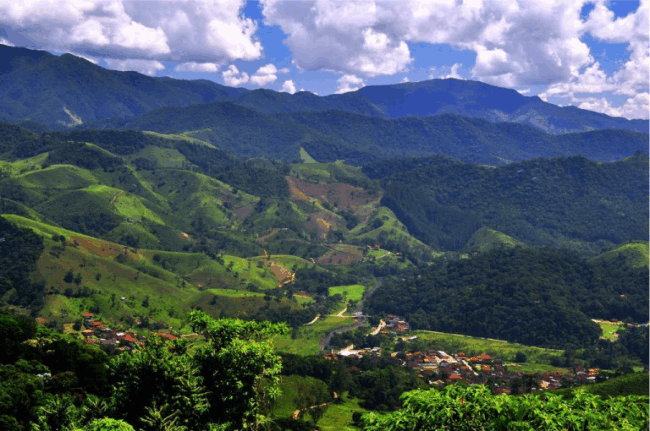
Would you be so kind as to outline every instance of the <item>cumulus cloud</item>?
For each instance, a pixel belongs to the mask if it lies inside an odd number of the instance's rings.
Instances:
[[[418,0],[349,2],[333,0],[317,0],[296,2],[277,0],[261,0],[266,24],[279,26],[287,35],[285,42],[292,52],[294,64],[301,69],[329,70],[352,76],[367,76],[390,75],[408,70],[412,60],[408,43],[448,44],[457,49],[473,51],[476,55],[475,65],[471,66],[471,77],[491,84],[514,88],[540,85],[549,87],[549,94],[570,98],[572,94],[585,91],[594,95],[614,89],[617,93],[632,97],[647,90],[650,65],[648,28],[649,0],[642,0],[639,9],[625,17],[616,18],[609,8],[608,0],[533,0],[449,1],[441,0],[426,2]],[[589,47],[583,40],[587,33],[606,42],[629,44],[630,60],[612,76],[607,76],[591,54]],[[596,5],[586,19],[581,18],[581,9],[588,2]],[[447,73],[433,73],[434,77],[460,77],[457,69]]]
[[[295,84],[292,80],[285,80],[280,90],[282,92],[286,92],[290,94],[292,94],[296,93],[296,89]]]
[[[255,85],[262,86],[269,84],[276,81],[277,77],[277,70],[274,64],[268,64],[261,67],[256,71],[254,75],[250,77],[250,82]]]
[[[252,60],[260,58],[263,50],[261,43],[256,36],[257,23],[241,14],[246,0],[223,0],[212,2],[190,0],[168,1],[109,0],[101,1],[76,1],[54,2],[50,0],[35,0],[27,2],[0,1],[0,26],[10,30],[9,34],[21,38],[21,45],[32,48],[79,53],[97,58],[105,57],[111,59],[111,64],[123,65],[128,60],[174,61],[183,64],[205,64],[201,66],[180,66],[205,70],[215,70],[214,65],[237,59]]]
[[[187,63],[182,63],[178,65],[175,69],[177,71],[198,72],[207,73],[213,73],[219,71],[219,65],[215,63],[205,63],[189,62],[185,62]]]
[[[337,81],[338,87],[335,94],[340,94],[348,92],[357,90],[364,86],[364,80],[354,75],[347,74],[340,77]]]
[[[647,91],[650,78],[649,72],[650,66],[650,32],[649,27],[650,1],[646,0],[642,1],[636,12],[623,17],[615,18],[614,14],[607,7],[607,2],[599,0],[590,14],[584,28],[591,33],[594,37],[609,43],[629,43],[630,59],[613,75],[612,80],[616,88],[616,94],[632,96],[640,92]]]
[[[442,68],[434,67],[429,68],[433,73],[429,75],[430,79],[438,78],[439,79],[446,79],[450,78],[459,79],[465,79],[458,73],[458,69],[463,65],[460,63],[456,63],[449,67],[440,67]]]
[[[263,14],[267,25],[278,25],[288,36],[285,42],[292,51],[295,65],[301,69],[324,70],[340,72],[353,75],[362,73],[369,76],[388,75],[405,71],[412,60],[408,46],[404,40],[399,40],[396,35],[386,31],[377,15],[386,11],[372,2],[311,1],[287,2],[279,0],[262,0]],[[385,16],[382,21],[390,21],[390,16]]]
[[[620,117],[644,119],[648,119],[650,110],[650,94],[645,91],[627,99],[624,103],[619,106],[613,106],[607,98],[603,97],[597,98],[598,97],[576,98],[573,100],[580,108],[603,113],[611,116]]]
[[[131,59],[122,60],[116,59],[105,59],[106,62],[109,68],[121,71],[134,71],[151,76],[155,75],[156,71],[164,70],[165,66],[160,62],[153,60]]]
[[[222,78],[224,82],[227,86],[237,87],[248,82],[250,78],[248,74],[244,72],[240,72],[235,65],[229,65],[227,69],[222,72]]]
[[[280,69],[276,72],[279,74],[286,74],[290,73],[290,69],[285,67]]]

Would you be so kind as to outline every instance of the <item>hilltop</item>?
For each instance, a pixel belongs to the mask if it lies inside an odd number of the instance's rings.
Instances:
[[[648,133],[648,121],[617,118],[572,107],[561,107],[544,102],[537,97],[523,96],[515,91],[469,80],[441,79],[381,86],[368,86],[354,92],[321,97],[304,91],[292,95],[263,89],[253,91],[225,86],[206,80],[187,81],[163,77],[151,77],[134,72],[122,72],[106,69],[71,54],[54,55],[47,52],[0,45],[0,120],[18,122],[39,123],[48,127],[62,128],[86,126],[121,126],[127,121],[154,110],[167,107],[180,107],[212,102],[225,101],[255,110],[262,114],[286,114],[334,111],[386,119],[413,117],[426,117],[448,114],[487,120],[494,123],[511,122],[530,126],[546,133],[556,134],[607,129],[616,129]]]

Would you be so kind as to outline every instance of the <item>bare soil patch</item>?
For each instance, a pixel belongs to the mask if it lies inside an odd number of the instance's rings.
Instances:
[[[372,195],[367,191],[362,188],[342,183],[318,184],[310,183],[292,176],[286,176],[291,190],[291,199],[298,200],[308,200],[312,198],[316,199],[322,203],[328,203],[344,211],[349,210],[355,211],[360,207],[381,199],[382,195],[381,191]]]

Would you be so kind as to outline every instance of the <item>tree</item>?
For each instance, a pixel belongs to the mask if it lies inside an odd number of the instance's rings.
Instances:
[[[262,414],[263,406],[279,396],[279,377],[281,369],[280,357],[275,354],[270,338],[276,335],[287,334],[290,330],[285,323],[273,324],[267,321],[263,322],[244,321],[237,319],[213,319],[203,312],[194,311],[189,314],[190,324],[194,333],[203,333],[210,344],[197,350],[194,357],[205,386],[211,390],[207,395],[210,417],[221,424],[228,424],[228,429],[241,429],[258,426],[267,420]]]
[[[489,389],[484,386],[463,387],[459,385],[450,385],[442,391],[433,390],[408,392],[402,395],[402,409],[382,416],[371,414],[363,419],[363,431],[455,430],[460,431],[471,431],[544,430],[548,429],[569,430],[627,430],[648,428],[648,396],[633,396],[604,398],[582,391],[575,391],[572,399],[566,400],[560,396],[550,393],[538,395],[510,396],[492,396]]]
[[[528,362],[527,361],[527,355],[523,352],[519,351],[518,353],[517,351],[515,358],[515,362],[522,363]]]
[[[109,418],[105,418],[103,419],[95,420],[82,429],[84,431],[134,431],[134,428],[126,422]]]
[[[208,406],[207,391],[198,372],[198,368],[191,357],[186,354],[176,355],[159,337],[149,337],[146,345],[138,348],[131,354],[119,355],[112,360],[109,366],[109,371],[113,387],[111,400],[115,416],[125,420],[131,424],[143,425],[144,430],[157,431],[155,415],[173,416],[174,422],[192,429],[198,429],[200,425],[208,422]]]

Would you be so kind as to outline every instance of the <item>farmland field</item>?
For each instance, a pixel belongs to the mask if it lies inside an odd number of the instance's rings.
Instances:
[[[526,355],[529,363],[549,364],[553,357],[560,357],[564,351],[524,345],[500,340],[474,337],[457,334],[449,334],[430,331],[413,331],[411,335],[416,336],[421,340],[435,341],[437,347],[450,353],[462,351],[468,355],[486,353],[490,355],[498,357],[506,361],[513,361],[517,352],[521,352]]]
[[[329,295],[331,296],[339,294],[346,300],[352,300],[356,302],[361,300],[363,296],[365,290],[365,286],[358,284],[355,285],[337,286],[329,288]]]
[[[310,355],[318,353],[320,349],[319,343],[329,332],[337,328],[352,325],[355,320],[351,317],[344,317],[327,316],[319,318],[313,325],[305,325],[298,329],[296,338],[292,340],[291,336],[284,336],[278,337],[273,341],[277,351],[283,353],[290,353],[302,355]]]

